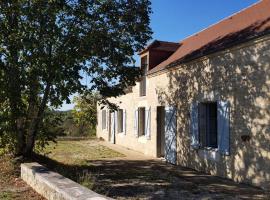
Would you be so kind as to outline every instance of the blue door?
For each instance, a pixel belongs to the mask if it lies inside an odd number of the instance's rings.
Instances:
[[[166,161],[172,164],[176,164],[176,130],[177,132],[176,123],[176,108],[174,107],[166,107],[165,110],[165,157]]]

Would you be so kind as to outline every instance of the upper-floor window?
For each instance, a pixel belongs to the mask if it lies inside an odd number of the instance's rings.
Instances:
[[[147,60],[147,56],[145,56],[141,58],[141,64],[142,74],[143,72],[142,77],[140,83],[140,96],[145,96],[146,94],[146,76],[148,65]]]

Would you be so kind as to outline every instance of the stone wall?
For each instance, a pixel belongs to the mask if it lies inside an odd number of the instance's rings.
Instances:
[[[178,66],[173,69],[160,72],[147,78],[147,93],[145,97],[139,97],[139,84],[133,87],[132,92],[128,94],[115,99],[110,99],[121,107],[127,110],[127,131],[126,135],[116,134],[116,144],[118,144],[149,155],[157,156],[156,139],[156,116],[157,106],[163,105],[166,106],[172,105],[177,107],[177,164],[215,175],[232,179],[238,182],[244,182],[270,189],[270,70],[270,36],[268,35],[258,39],[250,41],[232,48],[206,56]],[[218,151],[202,149],[195,151],[190,149],[190,106],[193,101],[204,101],[208,99],[213,100],[227,100],[230,104],[230,156],[221,155]],[[146,140],[146,138],[136,138],[134,134],[134,110],[140,106],[151,107],[151,140]],[[99,124],[97,127],[97,135],[106,139],[109,131],[101,129],[101,113],[99,108],[98,115]],[[245,142],[241,136],[247,136],[251,139]]]
[[[29,185],[40,194],[49,200],[106,200],[111,198],[100,195],[80,185],[79,184],[56,173],[48,170],[48,169],[37,163],[25,163],[21,165],[21,178]]]
[[[259,186],[269,190],[270,186],[270,80],[270,41],[268,36],[219,53],[214,54],[191,62],[180,65],[178,69],[173,71],[167,72],[169,83],[166,88],[159,88],[158,93],[159,99],[166,104],[170,102],[178,107],[178,114],[177,121],[178,129],[177,133],[178,145],[178,164],[184,166],[189,167],[212,174],[232,179],[238,182],[244,182]],[[214,101],[221,100],[230,102],[230,156],[221,155],[215,150],[200,149],[196,151],[191,150],[190,145],[190,104],[195,101],[200,102],[207,101]],[[248,136],[249,140],[242,140],[243,136]],[[153,79],[159,79],[156,75]]]

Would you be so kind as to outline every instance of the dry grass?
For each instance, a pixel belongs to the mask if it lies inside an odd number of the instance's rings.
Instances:
[[[124,157],[125,155],[120,153],[100,144],[99,144],[98,140],[93,139],[89,140],[82,140],[76,141],[66,140],[61,140],[56,143],[52,143],[44,150],[43,155],[37,156],[37,161],[66,177],[71,179],[90,189],[94,189],[99,175],[99,173],[93,172],[88,168],[92,166],[92,161],[98,160],[119,158],[120,157]]]
[[[96,141],[92,140],[83,140],[79,141],[58,141],[56,144],[52,143],[44,150],[44,154],[48,157],[58,161],[64,164],[81,164],[79,165],[86,164],[92,160],[107,159],[119,157],[123,157],[124,155],[97,143]]]
[[[20,166],[17,164],[13,164],[10,157],[5,155],[1,155],[0,158],[0,200],[20,200],[24,199],[39,200],[44,200],[44,198],[39,195],[27,185],[19,178],[20,174]]]

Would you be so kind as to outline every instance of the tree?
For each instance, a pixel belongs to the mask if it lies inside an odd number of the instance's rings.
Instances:
[[[133,85],[140,74],[140,70],[134,67],[133,54],[142,49],[151,36],[151,30],[149,26],[149,15],[151,11],[149,0],[56,0],[2,0],[0,4],[0,90],[1,94],[0,105],[5,105],[5,113],[5,123],[9,124],[8,134],[12,140],[13,151],[15,155],[31,156],[46,107],[50,105],[57,108],[64,101],[70,102],[69,96],[74,93],[82,93],[88,90],[92,91],[98,90],[102,97],[101,103],[109,103],[105,98],[124,94],[124,89],[129,85]],[[82,84],[80,75],[84,70],[88,75],[90,88]]]
[[[42,151],[49,143],[49,141],[56,143],[56,140],[57,136],[61,136],[64,135],[64,130],[62,127],[63,122],[61,114],[57,111],[47,108],[44,113],[42,122],[39,127],[37,136],[36,141],[35,149],[39,151]]]
[[[75,105],[73,111],[72,109],[73,118],[78,127],[82,129],[82,133],[85,128],[86,128],[91,131],[95,129],[97,121],[97,106],[98,96],[96,93],[92,93],[87,95],[74,97],[74,101]]]

